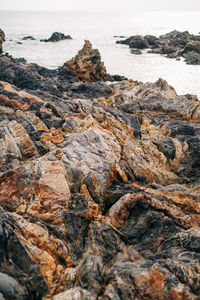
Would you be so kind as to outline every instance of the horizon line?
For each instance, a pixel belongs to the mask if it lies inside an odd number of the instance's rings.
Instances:
[[[0,12],[61,12],[66,13],[64,12],[73,13],[99,13],[97,12],[102,13],[131,13],[131,11],[129,10],[112,10],[114,11],[108,10],[43,10],[45,9],[40,10],[36,9],[32,10],[28,9],[1,9]],[[160,9],[150,10],[152,9],[145,10],[138,8],[137,8],[132,11],[133,12],[185,12],[183,13],[190,12],[195,12],[199,13],[200,12],[200,8],[198,11],[197,9],[191,10],[180,10],[174,9],[176,10],[171,9],[167,10],[158,10]]]

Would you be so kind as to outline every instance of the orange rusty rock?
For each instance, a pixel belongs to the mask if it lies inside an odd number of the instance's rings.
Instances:
[[[64,140],[63,136],[60,134],[57,135],[52,137],[51,140],[54,144],[58,144],[63,142]]]
[[[50,133],[43,133],[40,139],[41,142],[44,142],[51,141],[52,137]]]
[[[141,278],[142,284],[143,286],[144,284],[144,292],[141,292],[150,297],[150,299],[158,299],[160,297],[159,299],[162,299],[164,300],[165,294],[164,287],[167,277],[165,272],[160,270],[158,267],[154,267],[156,268],[153,268],[152,272],[148,274],[142,274]]]
[[[101,57],[99,51],[96,49],[92,49],[92,45],[87,39],[83,47],[74,58],[71,59],[64,64],[64,69],[70,74],[80,79],[84,82],[89,82],[101,80],[107,81],[109,76],[106,71],[106,69],[104,65],[101,61]],[[95,58],[95,62],[93,62],[93,58]]]

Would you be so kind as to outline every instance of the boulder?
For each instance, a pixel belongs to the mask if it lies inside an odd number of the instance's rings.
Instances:
[[[117,41],[116,43],[129,45],[130,48],[142,49],[149,48],[149,46],[148,42],[145,38],[140,35],[135,35],[137,36],[132,36],[125,40],[121,41]]]
[[[149,48],[149,45],[147,41],[144,37],[140,36],[135,36],[131,38],[129,42],[129,47],[131,48],[142,49]]]

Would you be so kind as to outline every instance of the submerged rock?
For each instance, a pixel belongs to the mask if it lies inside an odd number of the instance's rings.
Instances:
[[[32,36],[26,36],[21,39],[23,40],[34,40],[36,39]]]
[[[200,103],[195,95],[178,96],[174,89],[164,80],[160,79],[153,83],[143,83],[131,80],[109,83],[99,82],[102,73],[88,59],[100,53],[92,48],[88,41],[77,57],[70,61],[75,69],[75,61],[86,70],[84,80],[98,80],[89,83],[78,80],[66,71],[66,65],[56,70],[50,70],[5,56],[0,55],[0,237],[0,299],[17,299],[21,300],[34,299],[53,300],[70,299],[163,299],[198,300],[200,295],[199,271],[200,267],[200,180]],[[98,55],[97,65],[105,71]],[[80,60],[85,57],[84,63]]]

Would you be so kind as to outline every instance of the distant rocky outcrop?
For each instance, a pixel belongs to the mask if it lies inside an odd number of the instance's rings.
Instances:
[[[94,49],[93,50],[92,45],[87,39],[82,49],[80,50],[76,56],[65,63],[63,67],[66,72],[78,78],[82,81],[85,82],[106,81],[109,79],[109,75],[108,75],[105,67],[103,62],[101,62],[101,56],[98,50],[99,49]]]
[[[73,38],[69,35],[66,35],[62,33],[58,32],[54,32],[51,36],[50,38],[46,39],[42,39],[39,41],[44,42],[57,42],[59,41],[68,39],[69,40]]]
[[[145,49],[150,48],[149,53],[163,54],[170,58],[174,58],[179,59],[180,57],[184,57],[187,64],[200,64],[200,35],[191,35],[188,31],[180,32],[175,30],[171,32],[164,35],[162,35],[158,38],[154,36],[150,35],[143,36],[132,36],[124,40],[115,41],[119,44],[124,44],[128,45],[131,49],[131,53],[138,54],[137,49]]]
[[[178,96],[175,90],[164,80],[160,79],[153,83],[146,83],[130,80],[110,83],[101,81],[91,82],[83,82],[71,75],[62,67],[56,70],[50,70],[4,55],[0,56],[0,300],[62,300],[71,299],[106,300],[110,299],[167,300],[198,300],[200,296],[200,204],[200,103],[196,96],[188,94],[183,96]],[[94,50],[87,41],[78,58],[71,61],[82,64],[84,56],[86,79],[94,79],[94,60],[90,66],[89,57],[93,58],[101,66],[98,50]]]
[[[4,52],[3,51],[2,45],[5,40],[5,36],[4,32],[0,29],[0,53]]]

